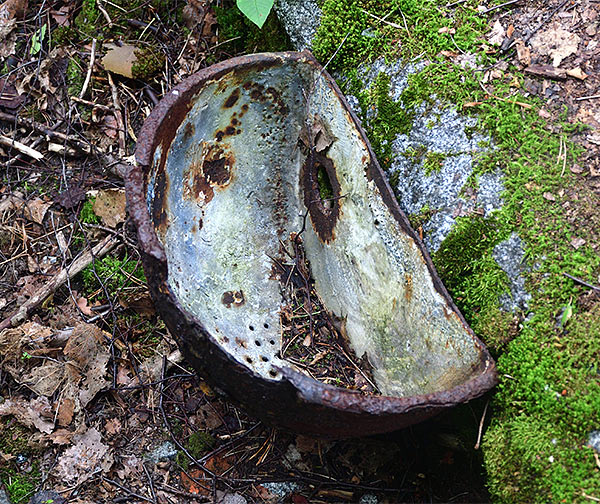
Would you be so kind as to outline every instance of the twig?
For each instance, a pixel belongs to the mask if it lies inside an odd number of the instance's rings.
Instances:
[[[348,31],[345,36],[341,43],[339,45],[334,53],[329,59],[323,67],[322,71],[321,69],[321,74],[322,74],[330,63],[335,57],[341,49],[343,45],[351,32]],[[314,84],[313,82],[313,86],[314,88]]]
[[[152,496],[152,500],[153,504],[157,504],[157,499],[152,478],[145,464],[145,463],[142,462],[142,466],[147,477],[149,484],[150,489]]]
[[[102,0],[98,0],[96,3],[97,6],[106,20],[110,28],[112,28],[113,24],[113,22],[105,8],[104,8]]]
[[[482,435],[483,427],[488,407],[489,403],[489,399],[486,403],[480,422],[479,426],[478,435],[476,443],[474,447],[475,450],[478,450],[480,448],[480,444]]]
[[[459,0],[452,3],[448,4],[444,7],[449,8],[450,8],[466,2],[468,0]]]
[[[84,97],[87,91],[90,82],[94,64],[95,62],[96,43],[96,39],[93,37],[91,48],[90,61],[85,79],[81,90],[78,96],[80,99]],[[100,7],[100,2],[97,2],[97,4],[102,11],[102,7]]]
[[[600,502],[600,498],[595,497],[587,494],[584,492],[582,492],[581,495],[585,498],[586,498],[595,502]]]
[[[141,500],[149,502],[155,502],[150,498],[136,493],[130,490],[119,483],[106,477],[102,476],[102,480],[112,485],[117,487],[122,490],[128,494],[127,497],[134,497]]]
[[[96,103],[92,101],[80,98],[75,96],[70,96],[72,97],[69,97],[71,101],[74,101],[80,103],[96,108],[106,111],[112,111],[112,108],[108,106]]]
[[[592,99],[596,99],[600,98],[600,94],[596,95],[592,95],[575,98],[575,101],[580,101]]]
[[[125,132],[123,118],[120,107],[118,96],[118,91],[109,71],[107,74],[109,83],[111,87],[113,105],[114,107],[114,113],[117,124],[119,140],[119,155],[121,158],[125,157]]]
[[[36,160],[40,160],[44,158],[44,155],[40,152],[22,143],[10,138],[0,134],[0,143],[13,148],[26,155]]]
[[[402,29],[402,26],[392,22],[390,22],[382,18],[371,13],[364,9],[361,9],[362,12],[375,19],[383,23],[398,29]]]
[[[598,286],[593,285],[577,277],[575,277],[567,273],[563,272],[564,276],[571,279],[572,280],[593,290],[600,292],[600,287]]]
[[[69,279],[72,278],[80,272],[96,258],[102,257],[112,249],[118,241],[116,237],[109,236],[88,251],[76,258],[69,266],[64,268],[25,302],[20,306],[18,310],[5,319],[0,324],[0,330],[3,330],[19,323],[28,317],[29,313],[39,305]]]
[[[25,125],[50,137],[73,143],[79,149],[86,153],[90,153],[90,146],[82,142],[79,138],[56,131],[28,118],[17,116],[4,112],[0,112],[0,120],[4,121],[13,122],[17,124]],[[71,97],[71,100],[78,101],[77,97]],[[105,107],[109,110],[113,110],[108,107]],[[85,102],[85,100],[79,100]]]
[[[506,2],[495,6],[493,6],[479,13],[482,15],[486,14],[494,10],[501,8],[520,2],[522,0],[510,0]]]

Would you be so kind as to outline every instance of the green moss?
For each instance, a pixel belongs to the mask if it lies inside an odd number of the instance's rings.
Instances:
[[[75,26],[78,31],[85,36],[93,36],[97,37],[99,35],[100,19],[101,15],[99,10],[96,5],[96,0],[83,0],[81,7],[81,9],[75,18],[74,23]]]
[[[228,7],[222,7],[214,6],[219,28],[219,42],[223,45],[226,41],[225,50],[237,53],[272,52],[288,50],[291,48],[289,40],[278,19],[272,10],[261,30],[245,16],[241,12],[236,6]]]
[[[492,218],[472,217],[464,217],[458,219],[452,231],[444,241],[438,251],[431,255],[440,276],[469,323],[476,323],[478,317],[481,312],[497,305],[499,295],[508,290],[508,278],[493,259],[492,254],[493,248],[505,237],[498,221]]]
[[[431,209],[429,205],[424,205],[421,209],[418,214],[410,214],[408,217],[412,227],[417,231],[424,225],[428,222],[430,218],[434,215],[435,211],[434,209]]]
[[[0,480],[4,486],[12,503],[19,504],[26,503],[39,486],[41,479],[41,475],[39,469],[39,463],[35,458],[40,450],[38,446],[29,444],[27,440],[31,438],[30,431],[18,423],[4,417],[0,423],[0,443],[1,451],[6,454],[15,456],[20,455],[24,455],[32,461],[31,470],[25,471],[19,470],[14,466],[5,465],[0,468]]]
[[[429,151],[425,156],[423,167],[426,175],[429,176],[432,174],[440,171],[447,156],[446,154],[442,153]]]
[[[84,202],[80,211],[79,218],[82,223],[93,224],[99,224],[100,222],[99,218],[95,213],[93,209],[95,198],[91,197]]]
[[[358,79],[354,76],[355,91],[361,107],[363,123],[378,160],[384,169],[389,169],[392,161],[392,142],[398,134],[406,134],[410,132],[414,115],[413,108],[405,106],[402,102],[395,102],[390,95],[390,77],[386,74],[381,72],[368,90],[360,90]]]
[[[113,293],[124,288],[137,285],[136,279],[140,282],[146,281],[141,264],[139,262],[131,260],[126,255],[122,258],[107,256],[86,267],[82,272],[82,276],[85,287],[89,291],[94,291],[104,285],[109,292]]]
[[[136,61],[132,66],[132,74],[134,78],[146,81],[153,77],[163,69],[165,59],[164,54],[151,46],[147,46],[143,48],[135,51]]]
[[[39,470],[39,464],[35,461],[33,468],[30,472],[19,471],[12,468],[4,468],[0,469],[0,478],[12,503],[17,504],[24,504],[28,502],[30,498],[35,492],[41,481],[41,476]]]
[[[187,449],[194,458],[198,458],[205,452],[211,449],[215,446],[216,442],[215,438],[207,432],[201,431],[197,431],[190,435],[187,445]]]

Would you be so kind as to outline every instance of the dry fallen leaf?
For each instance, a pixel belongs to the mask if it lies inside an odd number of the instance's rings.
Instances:
[[[571,244],[576,250],[586,244],[586,240],[582,238],[576,237],[578,238],[574,238],[571,240]]]
[[[543,194],[543,198],[549,201],[556,201],[556,196],[549,192],[544,192]]]
[[[23,399],[9,399],[0,404],[0,416],[11,415],[20,423],[28,427],[37,429],[41,432],[48,434],[52,432],[54,426],[53,422],[49,421],[48,416],[52,414],[47,397],[38,397],[28,402]]]
[[[40,198],[36,198],[36,199],[26,202],[23,209],[25,218],[38,224],[42,224],[47,211],[52,204],[53,203],[45,201]]]
[[[506,35],[505,36],[505,31],[502,25],[499,20],[496,20],[494,24],[490,33],[488,34],[487,39],[490,44],[500,46],[504,40]]]
[[[28,0],[8,0],[1,4],[0,5],[0,57],[5,58],[14,53],[16,42],[16,37],[15,33],[12,33],[18,19],[23,18],[28,4]]]
[[[92,427],[82,434],[74,437],[75,444],[66,450],[59,459],[56,468],[56,474],[62,481],[68,485],[79,484],[88,479],[97,471],[107,472],[113,464],[113,457],[108,446],[102,443],[101,435],[96,429]]]
[[[579,36],[564,29],[555,23],[554,25],[547,30],[542,30],[535,35],[530,41],[531,49],[540,54],[552,57],[552,63],[554,67],[558,67],[563,60],[572,54],[576,53],[581,40]]]
[[[107,43],[109,50],[102,60],[102,64],[105,70],[130,78],[133,77],[132,69],[137,60],[135,53],[138,47],[128,44],[124,44],[121,46],[115,46]]]
[[[520,63],[528,67],[531,63],[531,54],[530,50],[520,38],[516,42],[517,56]]]
[[[453,28],[447,27],[443,27],[439,29],[438,32],[440,34],[448,33],[448,34],[452,35],[456,33],[456,30]]]
[[[108,434],[113,435],[118,433],[121,429],[121,423],[119,419],[117,418],[114,418],[106,420],[105,425],[105,429]]]
[[[576,78],[580,80],[585,80],[588,76],[588,75],[584,73],[580,67],[577,67],[573,69],[566,70],[567,75]]]
[[[109,189],[107,190],[99,191],[93,205],[93,212],[102,220],[103,224],[109,227],[114,228],[120,223],[125,221],[126,215],[126,199],[124,190],[118,189]]]

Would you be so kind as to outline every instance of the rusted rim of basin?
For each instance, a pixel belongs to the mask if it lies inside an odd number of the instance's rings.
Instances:
[[[430,273],[435,288],[457,315],[481,353],[480,365],[473,372],[479,374],[462,384],[440,392],[405,397],[367,396],[354,391],[321,383],[289,368],[280,369],[284,380],[293,385],[299,397],[308,402],[346,412],[376,415],[398,415],[420,409],[449,407],[481,396],[498,382],[495,362],[481,341],[475,336],[439,278],[424,244],[411,227],[400,207],[377,161],[364,131],[334,79],[324,70],[309,51],[301,52],[263,53],[233,58],[201,70],[183,81],[164,96],[146,120],[138,136],[138,142],[135,155],[137,164],[131,167],[126,175],[126,184],[129,210],[138,230],[139,244],[143,252],[157,260],[167,272],[166,255],[159,241],[146,204],[146,174],[152,164],[155,150],[161,143],[165,147],[159,165],[159,170],[164,168],[166,154],[179,126],[190,109],[193,97],[207,82],[216,80],[229,72],[246,68],[267,68],[289,62],[300,62],[314,66],[326,79],[340,100],[342,106],[355,125],[368,149],[370,160],[367,177],[376,184],[386,204],[403,229],[414,241],[422,253],[424,262]],[[160,279],[149,277],[148,281],[160,292],[166,294],[175,307],[191,321],[202,327],[194,317],[182,307],[169,288],[165,278]],[[231,358],[230,364],[243,372],[252,374],[251,370]],[[212,335],[208,334],[211,344],[219,351],[224,352]],[[270,384],[281,385],[254,374],[255,379]]]

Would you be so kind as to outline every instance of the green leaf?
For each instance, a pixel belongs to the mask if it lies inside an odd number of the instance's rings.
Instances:
[[[236,0],[237,6],[246,17],[261,29],[274,4],[274,0]]]
[[[564,327],[568,320],[572,317],[573,313],[573,307],[570,300],[569,300],[569,304],[568,304],[564,307],[563,312],[561,319],[561,327]]]
[[[47,28],[47,24],[43,24],[38,31],[36,31],[32,37],[31,42],[30,55],[36,55],[41,49],[41,45],[46,33]]]

